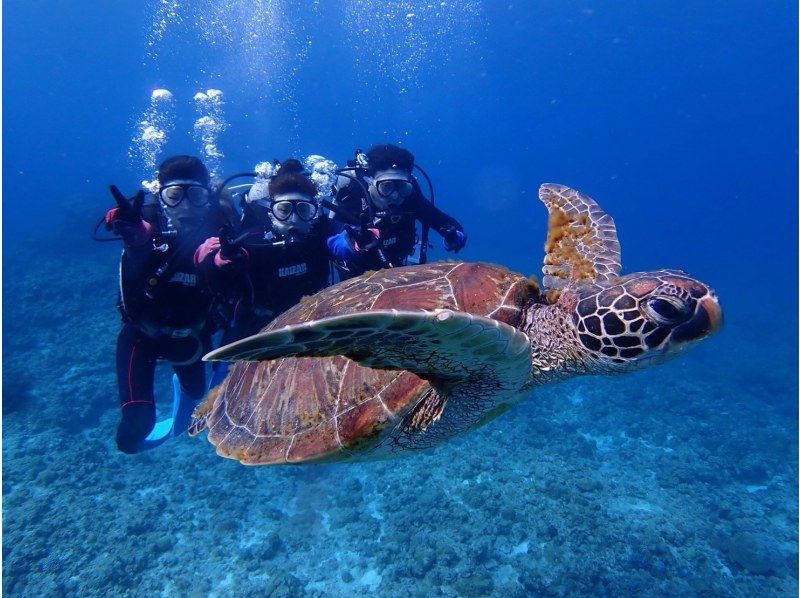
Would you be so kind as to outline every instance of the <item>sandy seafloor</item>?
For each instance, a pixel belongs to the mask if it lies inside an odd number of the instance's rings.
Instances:
[[[3,591],[7,596],[293,596],[297,595],[474,596],[578,595],[797,596],[797,431],[794,327],[787,331],[785,319],[754,304],[749,312],[728,310],[723,333],[677,361],[649,371],[618,378],[583,378],[540,390],[526,402],[478,432],[422,455],[393,462],[251,469],[217,457],[207,440],[183,437],[146,454],[130,457],[117,452],[113,440],[118,414],[113,352],[119,320],[113,305],[117,247],[97,246],[88,251],[54,252],[48,260],[9,261],[4,272],[3,401]]]

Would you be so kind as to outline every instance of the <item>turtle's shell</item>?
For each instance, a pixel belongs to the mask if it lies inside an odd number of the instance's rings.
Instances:
[[[411,372],[380,370],[362,366],[342,356],[290,358],[259,362],[235,362],[218,392],[211,396],[201,410],[210,410],[206,420],[209,440],[217,447],[218,454],[249,464],[260,464],[349,459],[354,457],[371,458],[362,453],[376,446],[391,428],[413,409],[430,388],[428,383]],[[265,331],[341,314],[393,308],[401,310],[446,308],[486,316],[518,328],[522,307],[539,294],[537,283],[496,264],[439,262],[368,273],[332,286],[301,302],[274,320]]]

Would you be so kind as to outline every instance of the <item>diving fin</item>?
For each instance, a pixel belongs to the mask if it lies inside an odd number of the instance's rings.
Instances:
[[[192,413],[197,401],[182,389],[177,375],[173,373],[173,409],[171,417],[156,423],[152,431],[139,445],[141,451],[148,450],[157,447],[169,438],[178,436],[188,429]]]
[[[172,436],[176,437],[184,433],[188,429],[192,414],[195,407],[202,397],[200,396],[195,398],[182,390],[177,375],[173,374],[173,385],[174,391]]]

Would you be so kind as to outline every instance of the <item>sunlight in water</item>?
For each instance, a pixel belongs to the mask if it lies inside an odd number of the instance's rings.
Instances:
[[[416,2],[409,0],[348,0],[345,7],[344,28],[348,33],[349,44],[354,49],[355,59],[360,72],[376,67],[379,74],[395,83],[400,93],[406,93],[412,88],[421,88],[421,78],[433,73],[449,62],[457,49],[475,44],[476,32],[480,32],[483,12],[480,2],[475,0],[460,1]]]
[[[194,58],[196,49],[191,44],[197,40],[201,40],[203,61],[199,75],[206,83],[223,77],[259,90],[264,98],[277,89],[286,92],[283,74],[293,67],[293,63],[302,61],[307,53],[308,40],[298,38],[305,27],[292,17],[293,10],[285,0],[198,0],[193,2],[173,0],[159,0],[151,10],[152,16],[147,34],[147,55],[157,68],[168,62],[181,61],[184,55]]]
[[[312,39],[320,29],[332,29],[347,44],[359,89],[385,90],[387,86],[400,95],[419,91],[426,77],[434,76],[466,50],[481,44],[485,23],[484,9],[480,0],[421,2],[406,0],[349,0],[334,4],[305,0],[153,0],[149,7],[146,61],[156,77],[177,70],[193,88],[222,87],[239,106],[249,105],[256,111],[276,109],[290,136],[300,134],[301,116],[298,109],[298,86],[306,67],[319,68],[319,64],[309,65],[309,61],[326,60],[327,53],[311,53]],[[222,154],[216,140],[227,125],[219,121],[216,104],[204,101],[198,105],[198,116],[192,134],[210,160],[209,167],[217,171]],[[343,65],[333,62],[329,68],[335,70]],[[169,80],[170,85],[182,83]]]

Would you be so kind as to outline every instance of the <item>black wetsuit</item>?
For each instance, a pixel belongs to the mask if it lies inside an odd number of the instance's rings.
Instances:
[[[119,306],[123,322],[117,341],[116,362],[122,419],[117,432],[117,446],[124,452],[136,452],[137,446],[151,432],[156,420],[156,410],[154,398],[154,375],[157,360],[164,359],[171,363],[183,389],[191,396],[201,398],[205,391],[205,370],[201,357],[211,347],[210,336],[214,328],[211,315],[213,297],[199,282],[193,259],[196,248],[208,236],[216,233],[226,220],[221,214],[213,213],[206,219],[207,225],[189,237],[182,235],[166,236],[158,233],[158,222],[146,218],[154,227],[154,238],[139,246],[126,246],[121,257]]]
[[[214,262],[214,254],[207,255],[199,265],[201,273],[213,291],[227,298],[233,304],[232,323],[223,338],[222,345],[257,333],[277,316],[299,302],[303,296],[312,295],[329,285],[331,257],[326,243],[328,238],[336,232],[336,225],[326,218],[319,219],[307,236],[296,242],[289,243],[272,230],[255,225],[245,212],[241,234],[251,230],[251,234],[241,243],[248,257],[238,264],[228,268],[218,268]]]
[[[455,219],[438,209],[425,198],[415,180],[412,193],[399,207],[386,211],[381,211],[365,196],[361,186],[350,180],[348,184],[337,191],[334,203],[355,215],[366,213],[372,208],[372,221],[370,227],[379,229],[381,234],[381,253],[373,251],[360,254],[350,260],[337,261],[337,268],[342,279],[358,275],[368,270],[374,270],[386,267],[394,267],[406,265],[408,259],[413,253],[418,242],[416,224],[417,220],[438,232],[450,227],[463,232],[463,228]],[[336,220],[344,220],[335,215]]]

